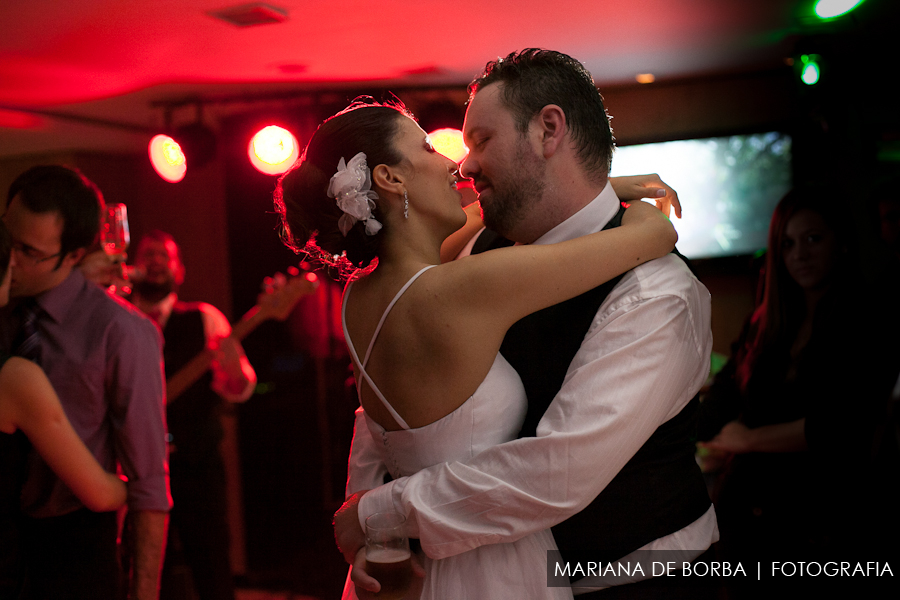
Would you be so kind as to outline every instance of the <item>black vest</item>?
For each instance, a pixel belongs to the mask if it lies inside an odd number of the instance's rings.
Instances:
[[[167,421],[171,444],[171,463],[198,466],[208,462],[216,463],[220,462],[218,446],[223,435],[219,414],[221,403],[219,396],[211,390],[211,371],[207,372],[180,396],[167,405]],[[163,331],[165,343],[164,352],[165,374],[168,379],[207,346],[201,311],[194,304],[177,301]]]
[[[695,397],[678,415],[661,425],[592,503],[582,511],[552,529],[564,560],[614,561],[652,541],[684,528],[704,514],[711,505],[705,483],[694,457],[694,432],[699,401]],[[508,330],[500,351],[522,378],[528,397],[528,410],[520,437],[534,436],[539,421],[561,387],[567,371],[602,303],[616,284],[621,280],[621,276],[582,295],[525,317]],[[493,233],[486,230],[473,247],[473,253],[512,244]],[[604,228],[619,227],[624,208]]]

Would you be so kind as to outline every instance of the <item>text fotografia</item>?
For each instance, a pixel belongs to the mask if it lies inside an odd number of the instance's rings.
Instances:
[[[861,562],[837,561],[817,562],[813,561],[809,562],[797,561],[799,562],[771,562],[771,577],[779,576],[792,577],[796,576],[855,577],[859,576],[866,577],[893,577],[894,575],[889,563],[873,561]]]
[[[696,559],[697,552],[667,551],[639,551],[617,561],[590,560],[578,556],[579,560],[564,559],[558,551],[548,551],[547,582],[549,587],[601,588],[632,583],[651,578],[670,578],[674,581],[683,578],[710,580],[725,578],[741,578],[747,581],[797,580],[813,578],[822,581],[831,578],[861,578],[894,577],[894,568],[888,561],[848,560],[818,560],[750,561],[736,562]]]

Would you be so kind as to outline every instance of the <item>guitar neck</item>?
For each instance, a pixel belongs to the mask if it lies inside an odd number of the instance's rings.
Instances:
[[[252,332],[262,323],[269,319],[285,320],[301,298],[314,293],[318,285],[316,275],[308,273],[304,276],[300,276],[300,271],[293,267],[287,270],[291,277],[287,278],[279,273],[275,277],[264,280],[267,289],[266,293],[261,295],[257,304],[246,313],[237,323],[233,324],[230,337],[239,342]],[[171,377],[167,379],[167,392],[168,402],[172,402],[198,380],[199,380],[211,365],[214,355],[210,350],[206,349],[191,360]]]
[[[214,357],[213,353],[205,348],[168,379],[166,383],[167,393],[167,403],[171,403],[201,378],[210,367]],[[258,306],[254,306],[237,322],[233,325],[230,337],[240,342],[267,319],[261,314]]]
[[[242,316],[240,320],[233,324],[230,337],[238,341],[242,341],[260,325],[267,319],[260,311],[259,306],[255,306]]]

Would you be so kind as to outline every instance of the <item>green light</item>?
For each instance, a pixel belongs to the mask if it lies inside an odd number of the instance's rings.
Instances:
[[[864,0],[820,0],[816,3],[814,11],[817,16],[822,19],[832,19],[843,15],[858,7]]]
[[[802,74],[801,79],[805,84],[809,85],[813,85],[818,82],[819,78],[819,71],[818,67],[815,63],[811,63],[804,66]]]
[[[802,63],[801,74],[801,80],[808,85],[814,85],[819,81],[820,75],[820,69],[817,61],[818,55],[802,55],[801,58]]]

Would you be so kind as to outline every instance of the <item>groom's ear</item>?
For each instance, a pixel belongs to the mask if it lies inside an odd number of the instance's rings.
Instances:
[[[539,135],[542,152],[544,158],[548,158],[554,155],[560,148],[566,135],[567,129],[566,117],[562,108],[557,105],[550,104],[541,109],[535,119]]]
[[[378,187],[385,191],[401,195],[403,194],[405,181],[403,173],[397,168],[388,166],[384,164],[379,164],[372,170],[372,181],[373,185]]]

